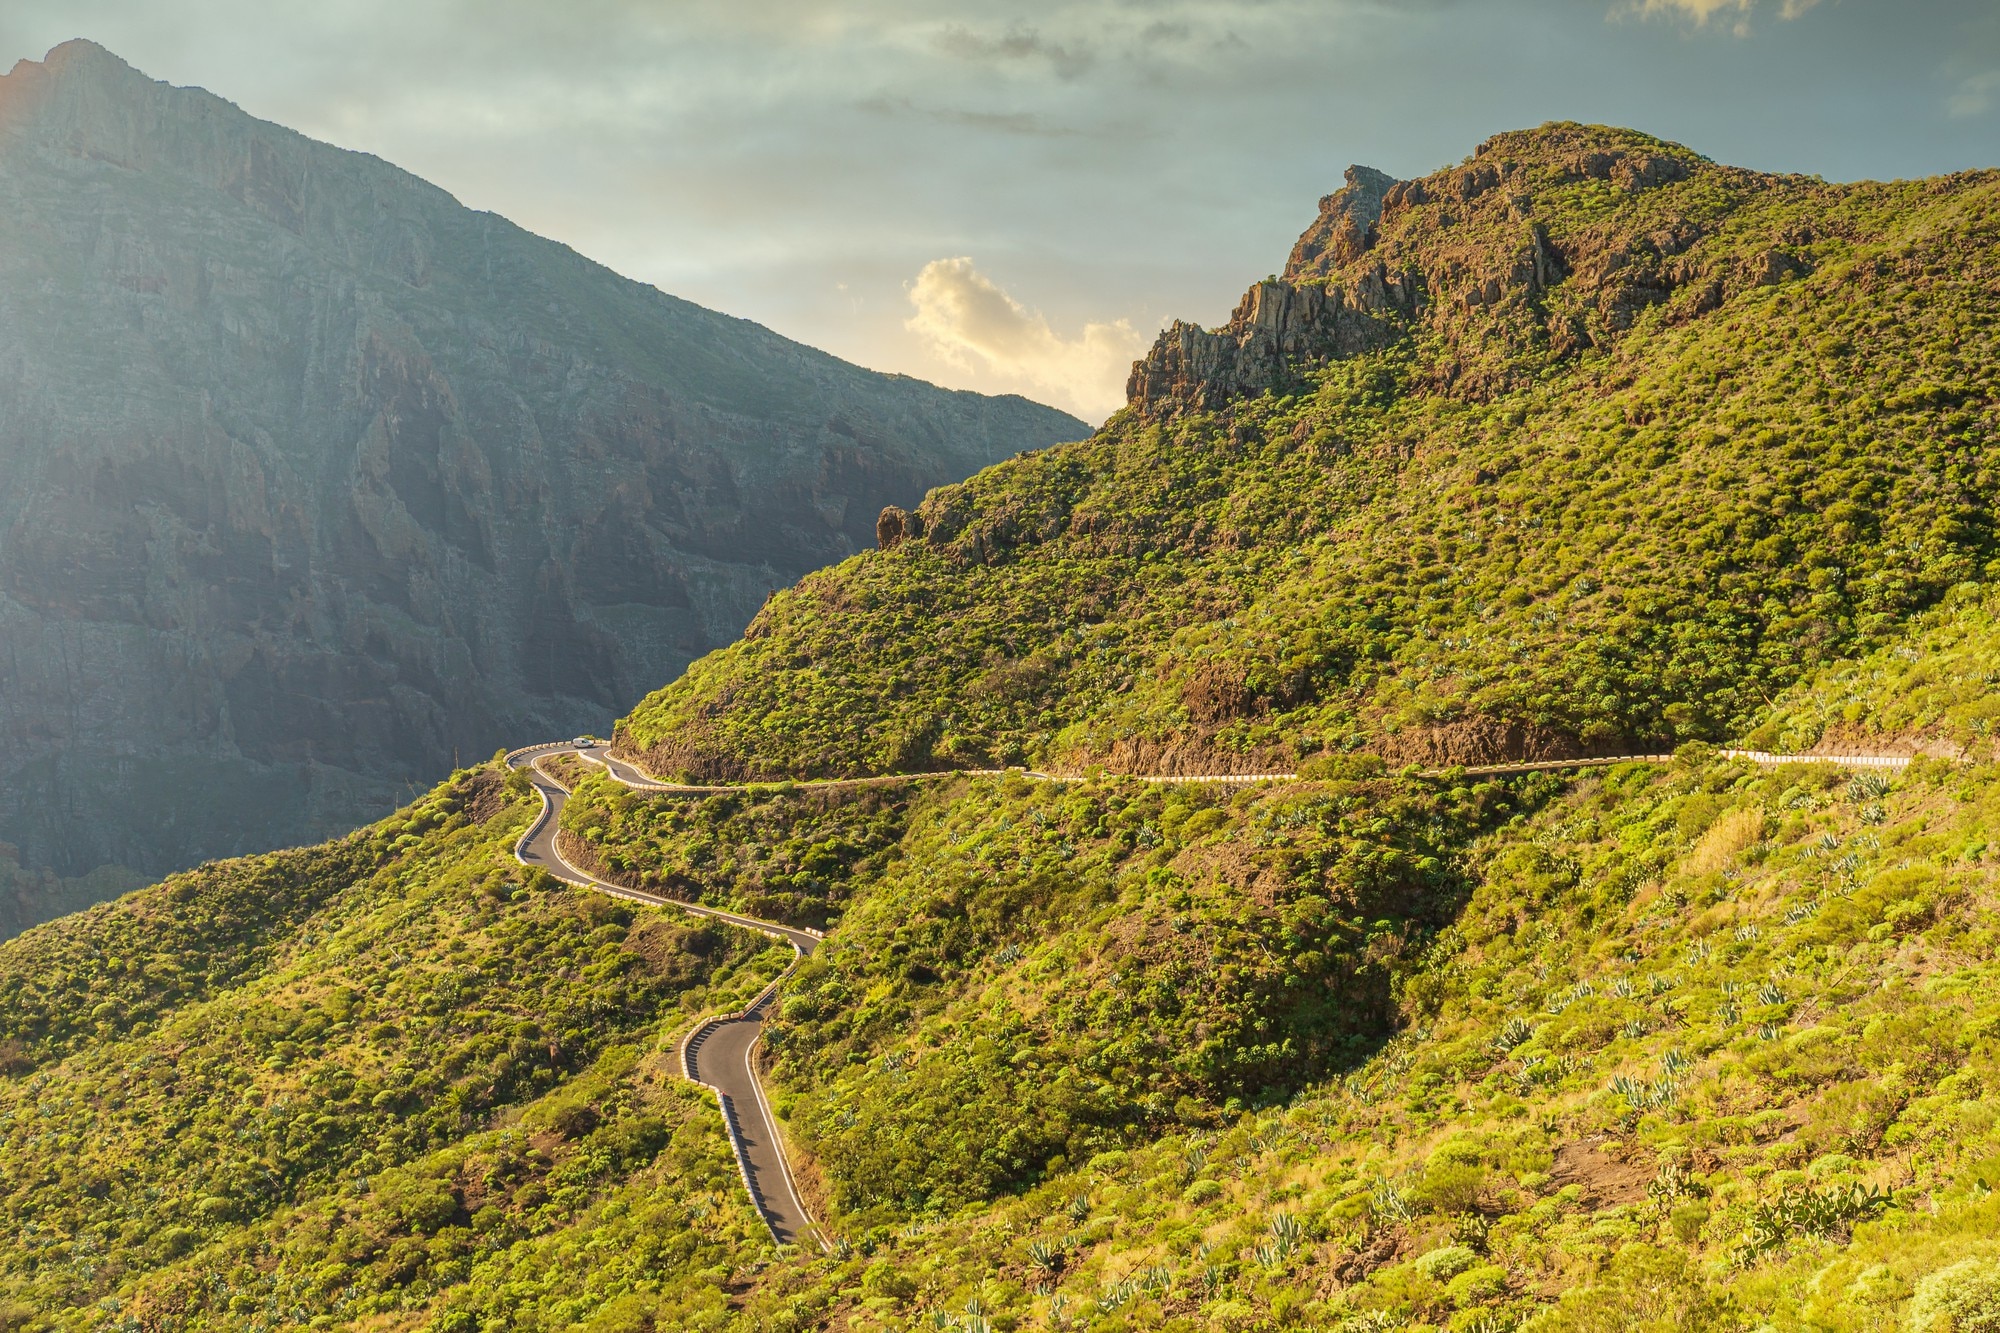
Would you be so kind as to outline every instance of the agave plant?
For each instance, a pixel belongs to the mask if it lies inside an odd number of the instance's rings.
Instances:
[[[1844,1189],[1832,1186],[1819,1191],[1810,1187],[1789,1187],[1775,1200],[1757,1205],[1752,1210],[1739,1251],[1739,1258],[1750,1259],[1784,1245],[1791,1238],[1798,1235],[1844,1238],[1854,1222],[1877,1214],[1889,1205],[1891,1195],[1878,1187],[1856,1183]]]
[[[1890,789],[1890,781],[1882,774],[1871,772],[1863,772],[1854,776],[1848,783],[1847,794],[1849,800],[1857,802],[1875,801],[1886,795]]]
[[[1413,1211],[1403,1194],[1393,1185],[1387,1181],[1378,1181],[1371,1190],[1370,1202],[1372,1211],[1379,1216],[1398,1222],[1408,1223],[1413,1217]]]
[[[1671,1160],[1663,1163],[1654,1181],[1648,1186],[1647,1194],[1658,1204],[1663,1206],[1681,1198],[1704,1197],[1709,1193],[1708,1189],[1697,1182],[1682,1164]]]

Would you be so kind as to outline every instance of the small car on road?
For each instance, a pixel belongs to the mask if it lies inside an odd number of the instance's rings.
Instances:
[[[576,749],[588,749],[593,748],[596,743],[595,738],[588,736],[580,736],[573,739],[572,744]]]

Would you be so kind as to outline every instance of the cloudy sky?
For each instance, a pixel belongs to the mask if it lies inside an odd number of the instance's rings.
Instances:
[[[1119,403],[1128,364],[1171,317],[1219,323],[1249,282],[1274,269],[1350,161],[1409,177],[1461,159],[1488,133],[1562,118],[1635,125],[1736,164],[1844,179],[1909,176],[2000,163],[2000,5],[1993,0],[1114,0],[1004,4],[966,0],[382,0],[7,0],[0,8],[0,66],[80,35],[99,41],[158,79],[205,86],[255,113],[344,146],[370,151],[629,274],[871,366],[983,390],[1023,392],[1097,419]]]

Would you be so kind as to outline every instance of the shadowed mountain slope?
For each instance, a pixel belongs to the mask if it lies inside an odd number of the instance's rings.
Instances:
[[[1085,433],[1082,422],[1018,398],[989,398],[868,371],[618,275],[379,161],[255,120],[210,93],[154,83],[95,45],[74,41],[0,79],[0,739],[0,832],[29,862],[74,875],[107,861],[160,870],[353,826],[452,766],[514,738],[600,727],[647,689],[738,633],[769,592],[870,542],[879,509],[1020,451]]]

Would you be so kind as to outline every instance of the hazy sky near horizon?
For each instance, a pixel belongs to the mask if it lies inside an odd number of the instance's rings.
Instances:
[[[310,7],[257,0],[9,0],[0,12],[0,66],[88,36],[160,80],[203,86],[261,116],[386,159],[628,274],[870,366],[980,390],[1022,392],[1097,420],[1120,402],[1128,364],[1170,318],[1219,324],[1249,282],[1281,266],[1290,244],[1352,161],[1410,177],[1464,158],[1485,135],[1562,118],[1635,126],[1740,165],[1843,179],[1907,177],[2000,163],[2000,4],[1989,0],[1139,0],[995,5],[956,0],[564,0],[320,0]]]

